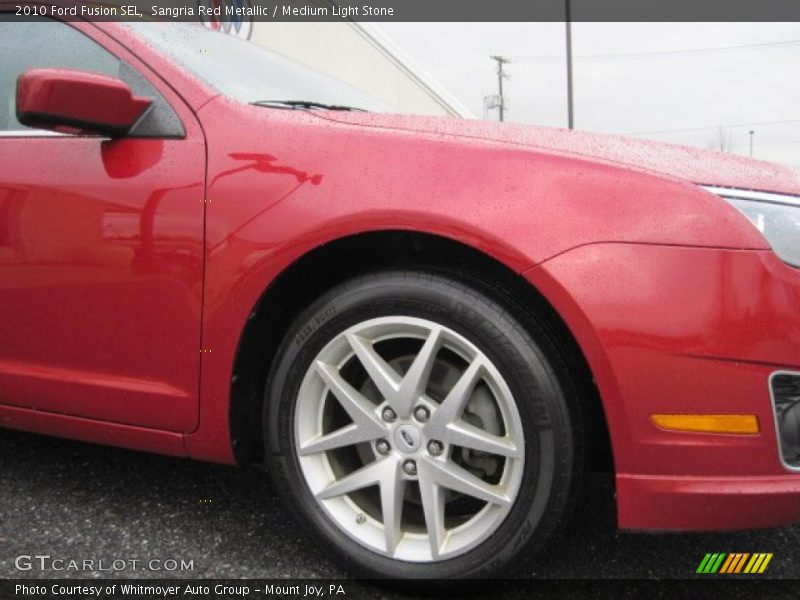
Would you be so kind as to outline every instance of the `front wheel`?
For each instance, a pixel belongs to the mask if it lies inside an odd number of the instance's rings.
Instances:
[[[559,379],[559,350],[533,318],[524,328],[510,312],[483,292],[443,276],[412,272],[387,272],[356,279],[333,289],[304,312],[292,326],[282,346],[267,389],[264,428],[276,486],[291,508],[349,569],[360,575],[395,578],[485,577],[498,574],[513,561],[539,547],[552,533],[562,516],[576,480],[580,431],[572,401]]]

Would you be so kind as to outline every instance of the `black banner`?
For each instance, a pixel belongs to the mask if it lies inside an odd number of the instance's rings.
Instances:
[[[800,3],[796,0],[331,0],[56,0],[13,1],[0,3],[1,7],[16,18],[24,19],[39,16],[105,21],[261,21],[295,22],[306,21],[339,21],[343,20],[385,22],[537,22],[564,21],[568,3],[572,22],[644,22],[665,21],[688,22],[751,22],[800,21]]]
[[[88,579],[0,580],[0,597],[4,600],[212,600],[373,600],[397,600],[411,598],[454,598],[522,600],[550,598],[640,598],[646,594],[649,600],[681,596],[696,597],[757,597],[768,594],[771,599],[796,598],[796,582],[742,577],[736,578],[709,578],[660,580],[515,580],[453,581],[431,580],[408,581],[300,580],[279,579],[273,580],[184,580]]]

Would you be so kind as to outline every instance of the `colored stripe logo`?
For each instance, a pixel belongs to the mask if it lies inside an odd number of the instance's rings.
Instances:
[[[764,573],[773,556],[773,553],[706,553],[696,571],[699,574],[759,574]]]

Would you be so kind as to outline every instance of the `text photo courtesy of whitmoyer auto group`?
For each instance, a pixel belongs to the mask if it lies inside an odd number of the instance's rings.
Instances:
[[[800,5],[782,0],[92,0],[0,0],[0,599],[383,599],[692,596],[795,598],[800,569],[800,111]]]

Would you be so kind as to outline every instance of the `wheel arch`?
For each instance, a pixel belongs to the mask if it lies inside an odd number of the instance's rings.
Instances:
[[[471,285],[477,286],[516,313],[523,307],[523,322],[535,314],[557,340],[570,367],[574,370],[590,447],[587,456],[593,457],[595,466],[602,469],[613,469],[612,453],[604,409],[589,366],[577,341],[555,309],[537,289],[502,262],[471,246],[440,236],[412,231],[384,230],[342,237],[312,249],[295,260],[274,279],[258,300],[242,332],[235,357],[229,409],[229,425],[233,450],[237,463],[262,462],[264,450],[261,414],[267,375],[265,364],[271,364],[288,327],[301,311],[322,294],[336,285],[355,276],[378,270],[415,268],[442,273]]]

